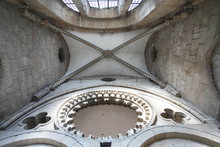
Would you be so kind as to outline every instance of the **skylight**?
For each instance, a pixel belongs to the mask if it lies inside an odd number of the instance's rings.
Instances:
[[[134,9],[138,6],[139,6],[142,1],[143,0],[133,0],[130,6],[129,7],[128,11],[130,11]]]
[[[78,8],[76,6],[73,2],[72,0],[62,0],[65,5],[66,3],[66,6],[73,10],[77,12],[79,12]]]
[[[89,4],[90,7],[101,9],[108,8],[118,7],[119,4],[119,0],[87,0]],[[79,10],[74,3],[73,0],[62,0],[63,3],[68,7],[73,10],[77,12],[79,12]],[[140,3],[144,0],[132,0],[132,1],[128,9],[128,11],[132,11],[134,9],[138,6],[140,5]]]
[[[90,6],[91,7],[101,9],[106,8],[117,7],[118,5],[118,0],[88,0],[88,2]]]

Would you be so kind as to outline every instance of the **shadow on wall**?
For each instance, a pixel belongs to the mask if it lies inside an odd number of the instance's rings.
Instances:
[[[219,93],[220,93],[220,40],[219,40],[213,51],[212,56],[212,70],[214,78],[215,84]]]
[[[215,84],[217,90],[219,95],[220,95],[220,40],[218,40],[218,42],[216,44],[215,48],[212,53],[212,60],[211,69]],[[218,119],[219,121],[220,119],[220,112],[219,110]]]

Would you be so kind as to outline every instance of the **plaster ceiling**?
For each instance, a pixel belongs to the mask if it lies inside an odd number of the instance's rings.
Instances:
[[[137,30],[139,31],[134,31],[123,33],[87,33],[77,32],[71,31],[71,33],[105,50],[111,50],[116,47],[133,38],[146,30]],[[68,70],[66,74],[67,75],[73,72],[82,67],[88,63],[102,55],[103,54],[85,44],[64,35],[64,37],[69,47],[70,53],[70,62]],[[106,75],[104,76],[111,75],[120,75],[135,76],[142,77],[137,73],[125,66],[111,58],[104,58],[91,66],[76,76],[77,77],[93,76]],[[144,52],[147,40],[149,36],[146,36],[126,46],[114,53],[114,55],[126,62],[147,73],[148,71],[145,62]]]

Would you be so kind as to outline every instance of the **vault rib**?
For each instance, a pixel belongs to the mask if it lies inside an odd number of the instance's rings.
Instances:
[[[146,31],[142,33],[113,49],[111,50],[104,50],[97,46],[61,28],[50,23],[46,20],[41,18],[37,15],[31,12],[26,9],[24,9],[21,14],[31,20],[39,23],[57,32],[59,32],[76,40],[86,45],[91,47],[96,50],[102,53],[102,56],[101,56],[90,62],[84,66],[66,76],[66,77],[62,78],[53,84],[49,86],[46,87],[34,95],[33,94],[33,98],[37,100],[48,94],[51,90],[53,90],[57,87],[71,79],[72,77],[81,72],[92,65],[104,58],[112,58],[131,69],[135,71],[142,76],[151,80],[158,85],[163,88],[171,94],[175,96],[180,97],[181,96],[179,92],[171,86],[157,79],[157,78],[150,74],[146,73],[132,65],[113,55],[113,53],[121,49],[135,41],[147,35],[155,32],[167,26],[169,26],[175,22],[185,18],[189,16],[189,14],[186,10],[179,13],[173,17],[166,20],[164,22],[152,27]]]
[[[104,58],[104,57],[102,54],[101,56],[95,59],[83,66],[71,73],[64,77],[63,77],[54,83],[42,89],[38,92],[32,96],[32,98],[34,101],[38,100],[49,93],[51,91],[55,90],[55,88],[59,87],[59,86],[68,81],[73,77],[77,75],[83,71],[84,70],[88,68]]]
[[[165,21],[165,22],[154,27],[149,29],[142,33],[136,36],[120,45],[111,50],[113,52],[115,52],[123,48],[136,41],[150,34],[160,30],[160,29],[165,28],[165,27],[170,25],[172,22],[173,21]]]
[[[167,85],[166,84],[158,79],[152,75],[143,71],[127,62],[121,59],[114,55],[112,55],[112,58],[118,62],[122,64],[130,69],[131,69],[145,78],[149,79],[158,85],[161,85],[159,86],[163,88]]]

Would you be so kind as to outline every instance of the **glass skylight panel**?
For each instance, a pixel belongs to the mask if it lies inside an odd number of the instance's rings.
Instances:
[[[78,8],[74,5],[76,4],[66,4],[68,7],[77,12],[79,12]]]
[[[130,11],[134,9],[138,6],[139,6],[142,1],[143,0],[133,0],[130,6],[129,7],[128,11]]]
[[[133,0],[132,3],[139,3],[139,4],[143,1],[141,0]]]
[[[118,0],[88,0],[88,2],[91,8],[92,7],[101,9],[106,8],[117,7],[118,5]]]
[[[73,3],[69,0],[63,0],[64,3]]]
[[[118,5],[118,0],[109,0],[109,8],[113,7],[117,7]]]
[[[77,12],[79,12],[78,8],[76,6],[73,2],[72,0],[62,0],[65,5],[66,3],[66,6],[73,10]]]
[[[99,5],[97,0],[88,0],[90,7],[99,8]]]
[[[108,8],[108,0],[99,0],[100,9],[104,8]]]

